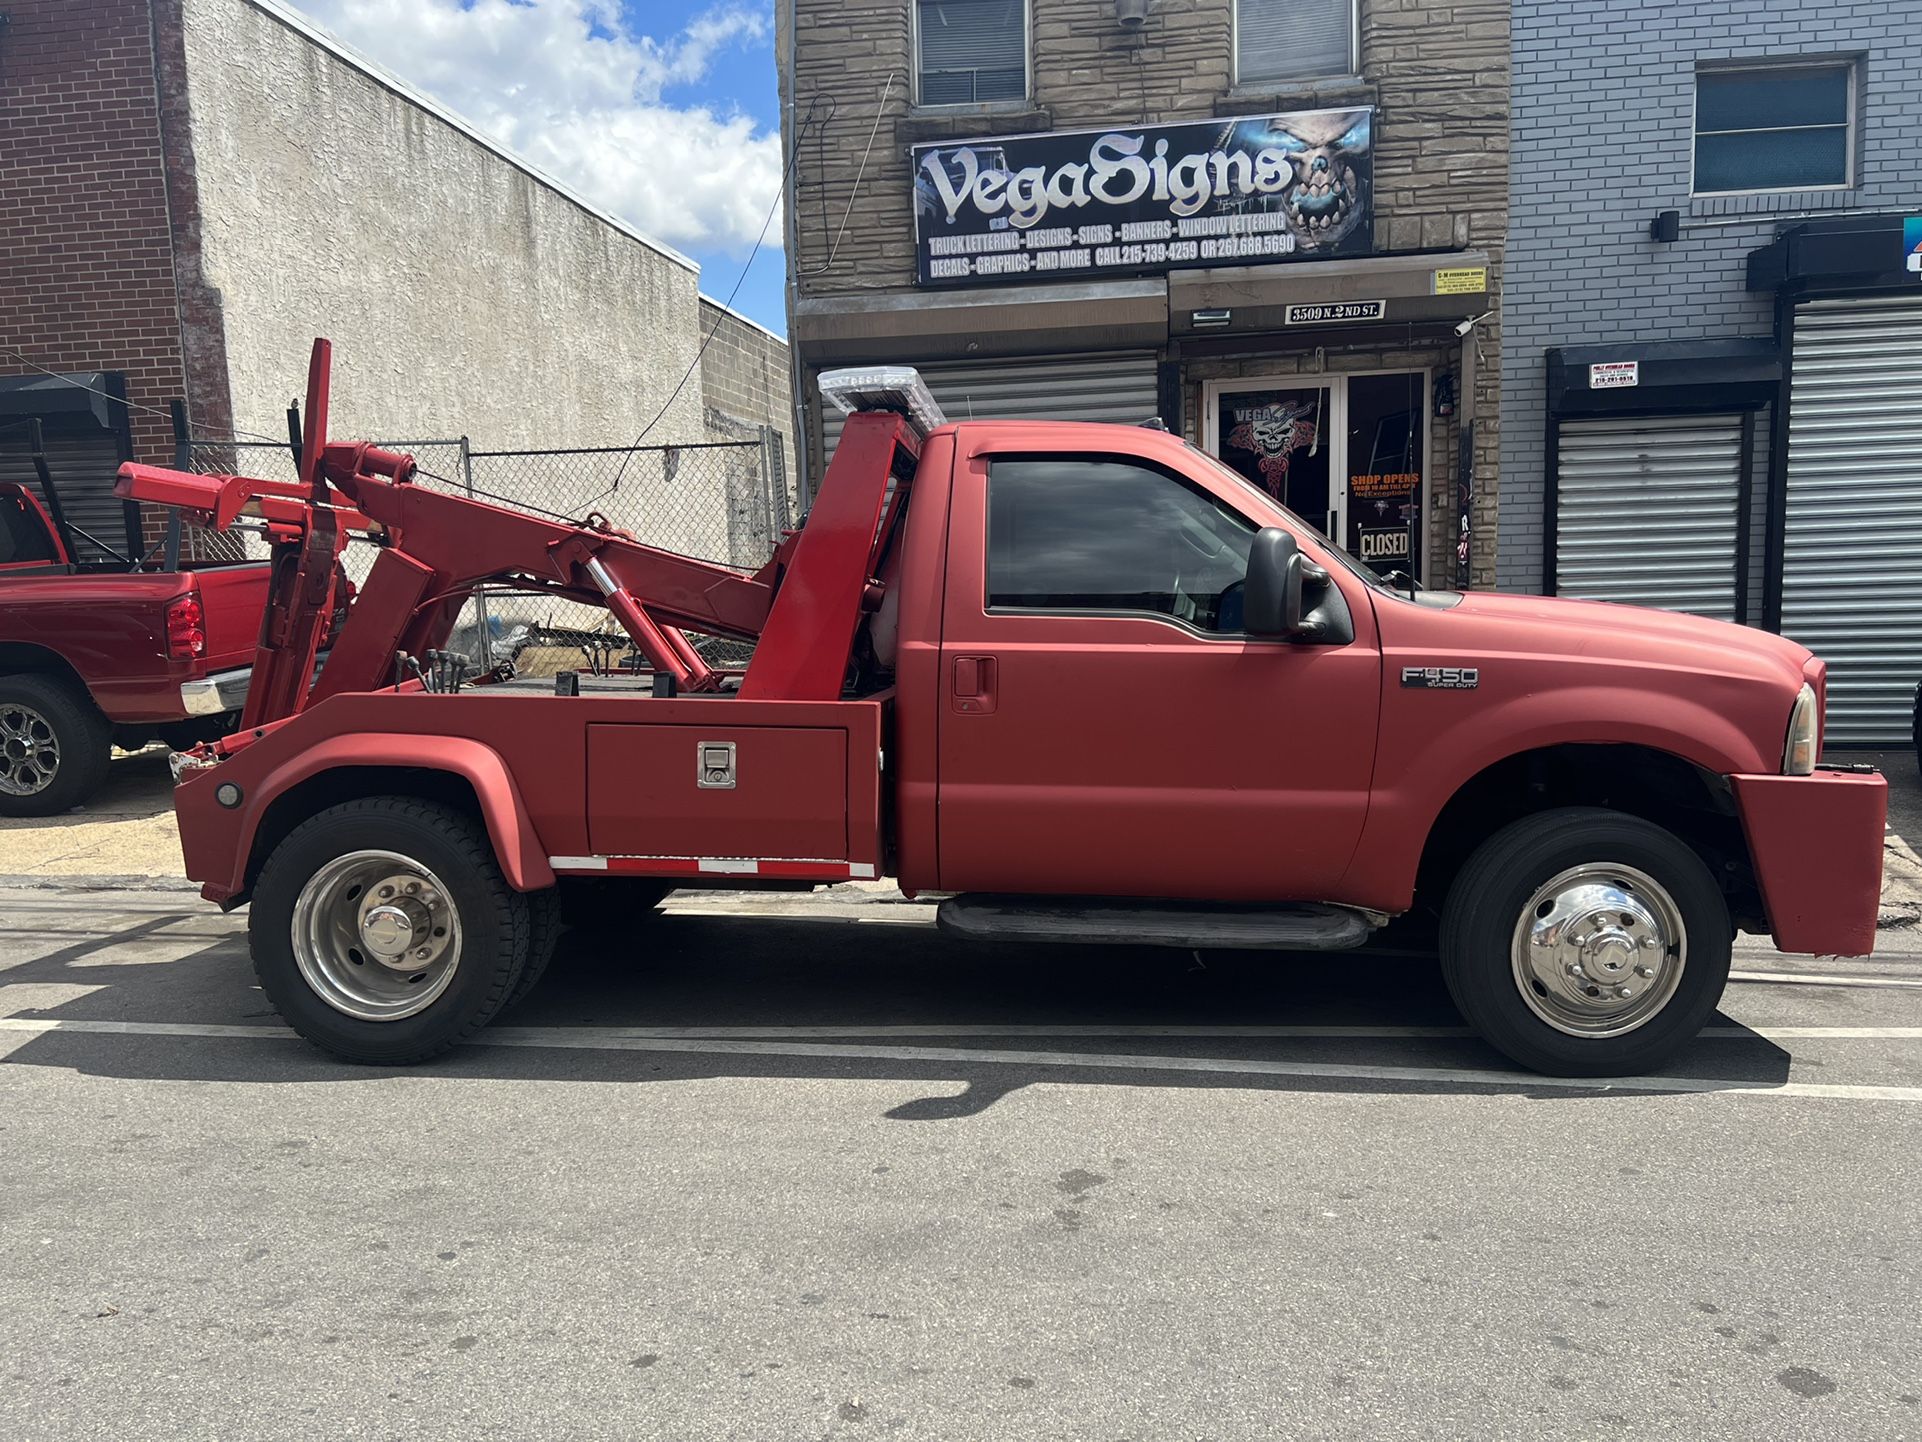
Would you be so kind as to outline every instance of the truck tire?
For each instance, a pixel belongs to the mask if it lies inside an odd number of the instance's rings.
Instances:
[[[1723,895],[1703,860],[1678,837],[1640,818],[1599,808],[1563,808],[1527,817],[1497,832],[1472,853],[1444,902],[1440,941],[1441,966],[1450,994],[1472,1028],[1516,1063],[1545,1074],[1567,1076],[1633,1075],[1653,1070],[1696,1036],[1720,1002],[1730,967],[1733,929]]]
[[[109,766],[111,726],[85,692],[63,677],[34,674],[0,676],[0,815],[26,817],[60,814],[88,800],[105,781]]]
[[[554,956],[563,930],[564,919],[558,886],[526,894],[530,918],[530,939],[527,960],[512,992],[502,1010],[509,1011],[517,1007],[541,980]]]
[[[523,974],[534,932],[533,905],[505,881],[484,828],[473,817],[438,803],[386,795],[339,804],[298,825],[270,854],[254,888],[248,931],[256,974],[268,998],[299,1035],[345,1061],[376,1065],[406,1065],[430,1059],[472,1036],[503,1008]]]

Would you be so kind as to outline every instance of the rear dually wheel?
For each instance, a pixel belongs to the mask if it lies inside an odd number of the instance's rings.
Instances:
[[[511,888],[500,871],[484,828],[472,817],[443,805],[407,797],[374,797],[333,806],[298,826],[270,854],[254,889],[249,928],[256,972],[263,990],[297,1033],[336,1056],[358,1063],[398,1065],[427,1060],[473,1035],[505,1006],[524,970],[535,928],[529,899]]]

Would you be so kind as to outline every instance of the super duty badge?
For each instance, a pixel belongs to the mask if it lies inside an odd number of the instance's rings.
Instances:
[[[1401,683],[1404,688],[1433,689],[1475,689],[1479,683],[1479,669],[1472,667],[1404,667],[1401,673]]]

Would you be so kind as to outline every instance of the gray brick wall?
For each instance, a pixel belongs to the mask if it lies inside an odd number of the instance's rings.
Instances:
[[[1511,188],[1504,282],[1498,579],[1504,588],[1539,590],[1543,560],[1544,350],[1555,345],[1771,335],[1771,296],[1744,290],[1746,253],[1773,238],[1780,217],[1832,211],[1922,207],[1922,4],[1909,0],[1874,5],[1833,0],[1621,0],[1607,5],[1550,0],[1516,0],[1512,20]],[[1849,190],[1690,200],[1694,79],[1698,61],[1861,56],[1857,186]],[[1646,238],[1650,217],[1671,207],[1683,212],[1682,238],[1666,246]]]
[[[701,357],[701,392],[710,440],[732,440],[751,436],[763,424],[780,431],[791,457],[792,412],[788,346],[782,339],[704,295],[699,298],[699,324],[707,343]]]

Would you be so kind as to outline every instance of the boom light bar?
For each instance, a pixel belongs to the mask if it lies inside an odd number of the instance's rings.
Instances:
[[[889,411],[905,417],[921,438],[945,422],[945,416],[915,369],[907,366],[868,366],[821,373],[818,383],[822,396],[845,415],[861,411]]]

